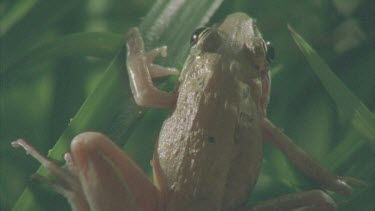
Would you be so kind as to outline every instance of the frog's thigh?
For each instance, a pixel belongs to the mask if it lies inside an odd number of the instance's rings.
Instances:
[[[273,210],[284,211],[282,210],[288,211],[293,209],[302,208],[307,208],[307,210],[326,211],[336,210],[336,205],[332,198],[322,190],[313,190],[309,191],[289,194],[276,198],[265,201],[255,205],[255,206],[251,207],[250,211],[266,211]]]
[[[79,135],[72,140],[71,150],[74,162],[83,190],[92,210],[158,210],[159,204],[159,193],[155,186],[150,182],[146,176],[129,158],[129,157],[108,138],[101,133],[87,132]]]

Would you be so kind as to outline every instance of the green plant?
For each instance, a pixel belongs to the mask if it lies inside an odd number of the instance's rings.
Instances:
[[[142,32],[146,35],[148,48],[168,44],[169,56],[165,59],[160,59],[160,63],[181,68],[188,50],[190,33],[198,26],[205,23],[221,2],[213,0],[202,1],[194,0],[185,2],[176,13],[162,13],[169,4],[178,7],[178,1],[160,0],[151,9],[152,1],[103,1],[99,0],[37,1],[16,0],[0,2],[2,12],[0,36],[1,50],[0,91],[1,101],[0,154],[1,158],[0,193],[1,210],[35,210],[68,209],[65,200],[44,188],[29,181],[27,176],[33,172],[38,164],[18,151],[11,149],[9,142],[23,136],[44,153],[53,147],[49,154],[54,159],[61,161],[72,137],[81,131],[94,130],[106,133],[117,143],[124,146],[125,150],[146,172],[150,173],[149,161],[160,125],[167,112],[158,110],[145,110],[135,106],[130,96],[124,62],[123,35],[130,26],[138,25],[140,17],[147,15],[140,25]],[[249,2],[237,0],[224,2],[213,15],[210,22],[220,21],[229,13],[241,10],[257,18],[265,38],[272,41],[277,51],[277,58],[273,68],[273,87],[269,112],[270,118],[281,127],[301,146],[325,165],[339,174],[353,176],[368,181],[369,187],[358,189],[352,197],[341,198],[335,195],[343,210],[372,210],[375,206],[370,199],[375,196],[374,144],[373,114],[367,112],[374,109],[375,104],[372,98],[374,93],[373,50],[373,29],[367,17],[373,17],[368,1],[357,1],[357,6],[352,6],[354,12],[342,14],[339,5],[322,1],[255,1]],[[280,153],[266,146],[263,172],[250,202],[254,202],[289,192],[297,191],[314,186],[291,167]],[[333,70],[341,70],[337,74],[354,93],[355,99],[346,98],[348,88],[337,78],[318,75],[323,82],[324,88],[306,64],[300,52],[294,46],[286,29],[286,23],[290,23],[316,46]],[[346,33],[355,32],[358,44],[346,50],[331,50],[340,45],[340,26],[348,24]],[[330,87],[332,80],[339,81],[341,87]],[[354,111],[359,103],[361,107],[358,117]],[[167,81],[167,87],[174,83],[172,79]],[[29,185],[25,190],[26,181]]]

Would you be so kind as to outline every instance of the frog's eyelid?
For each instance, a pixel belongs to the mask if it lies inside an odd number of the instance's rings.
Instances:
[[[198,48],[203,52],[218,52],[218,50],[222,45],[222,36],[220,32],[215,28],[207,28],[207,29],[203,31],[200,35],[196,44],[196,46],[200,46]]]
[[[211,33],[212,29],[207,27],[202,31],[201,31],[198,37],[198,42],[201,40],[203,40]]]
[[[204,32],[209,28],[207,27],[201,27],[197,28],[192,34],[191,37],[190,42],[192,46],[196,44],[201,38],[201,36],[203,33]]]

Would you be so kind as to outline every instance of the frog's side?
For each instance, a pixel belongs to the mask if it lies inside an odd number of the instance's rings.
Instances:
[[[163,125],[153,159],[155,185],[150,182],[142,171],[108,138],[101,133],[89,132],[80,134],[73,139],[71,146],[71,152],[66,154],[67,171],[54,164],[23,140],[12,142],[13,146],[21,146],[61,181],[51,186],[66,197],[74,210],[84,211],[88,210],[103,211],[113,210],[174,211],[193,210],[197,211],[242,209],[253,210],[289,210],[306,207],[316,210],[334,210],[336,206],[333,200],[321,190],[314,190],[290,194],[263,202],[251,207],[244,206],[256,182],[262,160],[262,145],[264,140],[281,150],[290,161],[305,174],[320,183],[324,188],[343,194],[351,194],[351,186],[364,183],[352,178],[336,176],[313,160],[267,119],[266,113],[270,89],[268,49],[252,19],[241,13],[236,13],[229,16],[216,28],[209,28],[196,37],[191,53],[182,72],[178,94],[162,92],[153,86],[152,78],[178,73],[174,68],[167,68],[152,64],[152,60],[159,54],[165,55],[166,47],[144,52],[143,40],[137,29],[131,29],[128,34],[127,44],[128,50],[127,63],[131,88],[136,102],[142,106],[171,108],[172,112]]]
[[[167,205],[168,210],[219,210],[237,207],[245,202],[256,181],[262,160],[262,138],[260,122],[263,117],[263,107],[260,103],[262,79],[266,74],[261,74],[261,69],[268,74],[268,66],[265,55],[266,54],[265,43],[258,33],[251,31],[245,34],[253,38],[238,36],[243,34],[243,29],[251,30],[256,28],[252,20],[245,15],[229,16],[219,28],[211,28],[202,33],[202,37],[194,47],[183,71],[176,107],[169,118],[163,124],[158,143],[157,154],[163,174],[165,178]],[[205,50],[204,48],[213,36],[217,37],[214,49]],[[253,58],[257,55],[262,58],[257,61]],[[252,66],[248,65],[249,61],[257,63]]]

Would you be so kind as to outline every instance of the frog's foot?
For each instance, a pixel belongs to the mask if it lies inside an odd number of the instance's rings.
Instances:
[[[160,77],[170,75],[175,75],[179,72],[173,68],[164,67],[151,63],[159,55],[166,56],[167,47],[165,46],[152,50],[148,52],[144,52],[144,43],[139,31],[136,27],[129,30],[127,37],[127,47],[128,51],[127,56],[127,67],[129,76],[130,84],[134,98],[137,104],[143,106],[148,107],[171,108],[175,105],[177,98],[176,94],[165,92],[158,89],[153,85],[152,78]]]
[[[361,180],[355,178],[349,177],[337,176],[332,179],[327,181],[326,183],[322,183],[322,187],[340,194],[348,196],[352,194],[352,186],[366,187],[367,185],[367,183]]]
[[[321,184],[321,186],[325,189],[333,191],[343,195],[350,195],[352,192],[352,186],[366,186],[365,182],[354,178],[337,176],[322,166],[299,147],[287,136],[268,119],[264,119],[262,126],[263,134],[265,138],[268,142],[282,151],[293,165],[294,165],[303,172],[303,173]]]
[[[66,165],[63,167],[61,167],[44,156],[31,145],[26,141],[22,139],[17,140],[12,142],[11,145],[16,148],[21,147],[29,154],[41,163],[51,174],[57,178],[57,181],[54,181],[47,177],[36,174],[33,175],[33,179],[38,180],[46,184],[59,193],[66,197],[70,203],[70,204],[74,205],[75,210],[89,210],[88,205],[86,201],[79,181],[75,173],[75,167],[72,161],[70,154],[65,154]]]
[[[163,57],[166,57],[167,55],[167,46],[164,46],[157,48],[147,52],[145,54],[146,61],[148,66],[151,78],[155,78],[162,77],[170,75],[178,75],[179,71],[175,68],[167,67],[165,67],[158,65],[152,63],[157,56],[160,55]]]
[[[277,210],[281,211],[285,211],[294,210],[300,208],[307,208],[307,210],[322,211],[332,211],[337,209],[337,205],[334,201],[328,194],[321,190],[313,190],[309,191],[289,194],[279,197],[261,202],[257,204],[249,209],[243,209],[241,210],[260,211]]]

